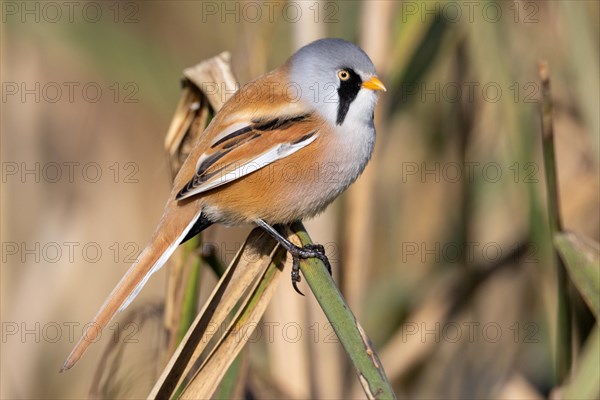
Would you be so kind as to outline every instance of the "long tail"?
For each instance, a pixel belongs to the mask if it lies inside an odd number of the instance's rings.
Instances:
[[[139,293],[152,274],[160,269],[191,230],[201,213],[201,208],[197,201],[181,205],[171,202],[166,208],[164,213],[151,241],[142,252],[136,261],[130,268],[110,294],[91,323],[67,358],[60,372],[70,369],[82,356],[87,349],[98,337],[116,313],[125,309]]]

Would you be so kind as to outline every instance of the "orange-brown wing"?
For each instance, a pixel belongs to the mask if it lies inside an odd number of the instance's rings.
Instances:
[[[311,113],[303,113],[274,117],[269,116],[265,117],[255,116],[247,123],[239,122],[233,124],[223,133],[216,135],[209,147],[198,159],[194,176],[177,193],[176,199],[181,200],[207,191],[222,185],[229,183],[258,170],[280,159],[284,158],[309,145],[317,138],[323,122],[321,118]]]

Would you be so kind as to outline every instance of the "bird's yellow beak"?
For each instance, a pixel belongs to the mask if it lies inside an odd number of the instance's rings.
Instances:
[[[362,87],[372,90],[377,91],[387,91],[383,83],[375,76],[372,77],[372,78],[362,83]]]

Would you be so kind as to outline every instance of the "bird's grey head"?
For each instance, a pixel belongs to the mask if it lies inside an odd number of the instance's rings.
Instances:
[[[299,91],[299,98],[313,107],[330,122],[337,125],[343,125],[346,120],[363,120],[371,123],[374,109],[377,99],[376,90],[385,90],[382,86],[377,88],[381,83],[376,77],[375,67],[369,57],[362,49],[350,42],[340,39],[321,39],[304,46],[290,58],[290,71],[291,85],[296,86]]]

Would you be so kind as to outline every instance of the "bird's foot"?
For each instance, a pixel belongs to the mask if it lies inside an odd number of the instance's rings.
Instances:
[[[294,249],[289,250],[293,258],[293,262],[291,274],[292,285],[297,293],[304,295],[297,287],[297,283],[301,281],[299,262],[300,258],[304,259],[311,258],[316,258],[322,260],[331,276],[332,272],[330,263],[325,253],[325,250],[323,246],[319,244],[309,244],[302,247],[294,246]]]

